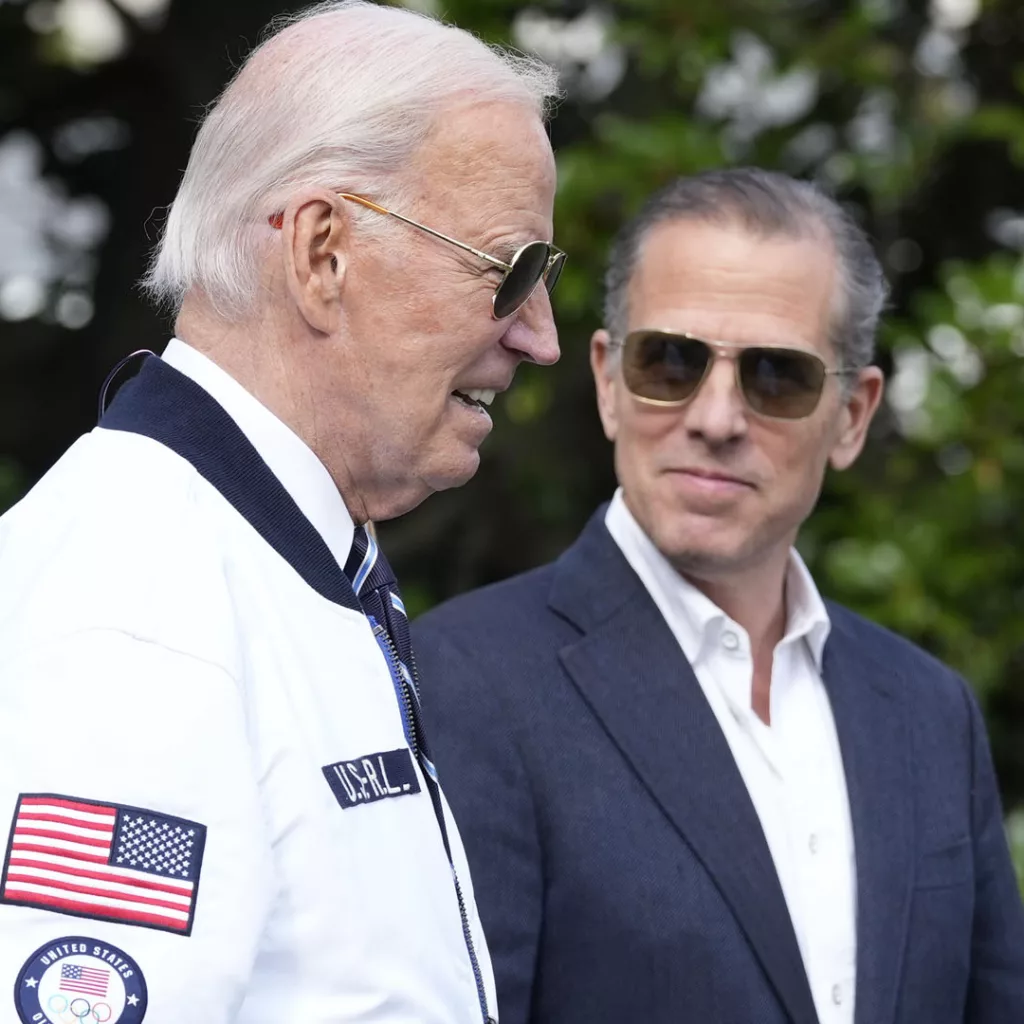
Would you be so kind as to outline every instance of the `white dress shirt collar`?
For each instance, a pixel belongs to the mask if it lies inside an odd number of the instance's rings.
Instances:
[[[332,478],[324,465],[304,441],[229,374],[210,359],[180,339],[172,338],[163,354],[164,361],[202,387],[232,418],[323,539],[340,567],[344,568],[353,541],[354,523]]]
[[[689,663],[696,666],[718,642],[722,631],[731,621],[721,609],[676,570],[639,525],[629,509],[620,487],[614,495],[605,519],[608,530],[660,607],[671,610],[667,617]],[[790,554],[786,580],[787,628],[782,644],[804,638],[819,673],[830,625],[827,609],[803,560],[794,548]]]
[[[822,653],[829,630],[828,613],[801,558],[792,551],[786,577],[787,632],[772,653],[769,726],[751,706],[754,666],[748,633],[677,572],[644,533],[617,492],[605,517],[606,525],[672,631],[721,730],[760,822],[791,918],[821,1024],[854,1024],[856,981],[856,855],[843,760],[829,698],[821,676]]]

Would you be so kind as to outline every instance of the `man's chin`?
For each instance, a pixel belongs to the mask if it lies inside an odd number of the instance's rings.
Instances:
[[[744,561],[734,553],[701,548],[687,547],[664,552],[668,560],[679,573],[697,578],[711,578],[727,574],[742,567]]]
[[[481,459],[478,449],[468,446],[462,446],[457,458],[452,458],[444,467],[436,467],[424,480],[432,493],[460,487],[469,482],[477,472],[480,466]]]
[[[726,575],[744,569],[751,559],[749,544],[743,544],[735,538],[719,536],[696,537],[691,534],[687,536],[666,536],[655,539],[656,545],[669,562],[682,574],[702,578]]]
[[[399,517],[413,510],[434,493],[459,487],[468,482],[479,469],[480,459],[477,450],[464,447],[458,460],[448,458],[443,465],[433,464],[426,467],[421,466],[419,472],[405,478],[400,486],[395,482],[386,499],[371,511],[369,518],[375,521],[382,521]]]
[[[703,544],[690,542],[671,545],[662,552],[678,573],[692,580],[711,582],[746,576],[775,561],[776,556],[784,551],[781,547],[756,547],[750,544],[710,543]],[[788,544],[784,550],[788,552]]]

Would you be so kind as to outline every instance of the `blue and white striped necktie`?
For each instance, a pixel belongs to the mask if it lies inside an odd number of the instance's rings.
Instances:
[[[374,537],[362,525],[355,528],[353,544],[344,569],[366,614],[385,628],[393,644],[398,657],[403,678],[418,705],[419,700],[407,613],[399,591],[394,573]]]

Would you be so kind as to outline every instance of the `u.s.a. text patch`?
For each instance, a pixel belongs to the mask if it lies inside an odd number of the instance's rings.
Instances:
[[[0,902],[38,908],[71,915],[149,927],[189,935],[192,929],[207,829],[196,822],[148,810],[51,794],[20,794],[18,799],[0,883]]]

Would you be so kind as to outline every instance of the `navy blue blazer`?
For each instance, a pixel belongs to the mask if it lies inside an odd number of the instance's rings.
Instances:
[[[427,734],[467,848],[477,898],[495,966],[502,1024],[814,1024],[817,1019],[794,931],[760,823],[721,730],[671,631],[603,524],[604,508],[556,563],[448,602],[414,624]],[[1010,861],[993,767],[981,715],[967,685],[953,672],[906,641],[832,604],[832,631],[824,653],[823,677],[834,711],[851,804],[858,878],[856,1024],[1021,1024],[1024,1020],[1024,913]]]

